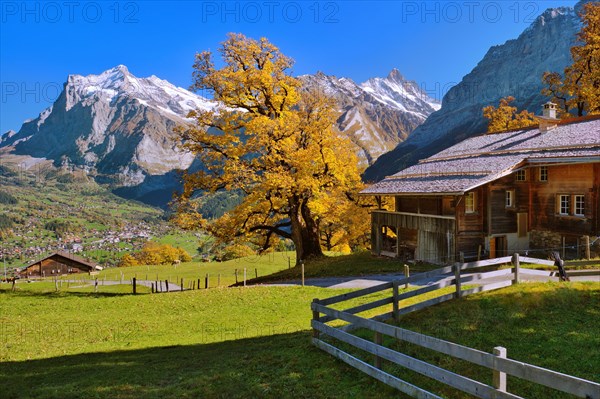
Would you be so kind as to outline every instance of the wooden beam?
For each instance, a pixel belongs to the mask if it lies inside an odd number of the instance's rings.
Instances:
[[[600,384],[590,381],[539,367],[511,359],[503,359],[486,352],[464,346],[383,323],[349,314],[317,304],[313,304],[313,309],[325,314],[350,323],[356,328],[365,328],[426,348],[458,358],[494,370],[504,372],[522,379],[544,385],[557,390],[575,395],[582,398],[600,399]],[[510,282],[491,284],[487,287],[500,284],[510,284]],[[474,290],[486,287],[476,287]],[[454,295],[449,293],[450,298]],[[463,292],[467,294],[470,290]]]
[[[313,339],[312,343],[320,349],[341,360],[351,366],[383,383],[392,387],[414,398],[421,399],[443,399],[442,397],[438,396],[400,379],[397,377],[384,372],[365,362],[344,352],[337,348],[318,339]]]
[[[509,393],[498,391],[493,387],[472,379],[460,375],[423,361],[395,351],[342,331],[318,322],[313,322],[313,328],[319,329],[321,332],[331,336],[341,341],[399,365],[455,388],[473,395],[479,398],[516,399],[521,399],[523,398]]]

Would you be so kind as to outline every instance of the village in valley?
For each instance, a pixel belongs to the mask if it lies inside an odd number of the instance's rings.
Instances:
[[[169,6],[148,2],[83,3],[83,14],[76,3],[3,2],[0,40],[2,67],[2,130],[0,137],[0,398],[443,398],[600,399],[600,71],[600,3],[592,1],[535,1],[526,4],[454,2],[313,2],[182,2]],[[48,48],[39,49],[47,67],[36,79],[60,74],[62,81],[28,88],[25,79],[34,79],[23,49],[38,35],[48,35]],[[50,41],[69,32],[72,49]],[[391,62],[402,66],[381,77],[381,66]],[[441,77],[457,80],[438,93]],[[91,49],[88,34],[105,38]],[[4,129],[16,116],[20,129]],[[158,23],[169,25],[173,31],[157,32]],[[145,43],[155,52],[149,63]],[[139,44],[123,44],[136,34]],[[438,76],[435,86],[424,75]]]

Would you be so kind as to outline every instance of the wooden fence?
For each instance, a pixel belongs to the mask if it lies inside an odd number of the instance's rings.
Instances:
[[[489,353],[394,326],[381,322],[391,318],[396,319],[401,315],[456,298],[463,297],[474,293],[496,289],[519,283],[522,276],[521,263],[555,264],[551,261],[515,256],[468,263],[462,263],[375,286],[324,299],[315,299],[311,306],[312,312],[313,344],[319,348],[369,375],[415,398],[441,398],[436,395],[383,371],[380,366],[383,359],[418,373],[479,398],[502,399],[523,397],[507,392],[506,383],[507,375],[513,376],[583,398],[600,399],[600,384],[507,358],[505,348],[499,347],[494,348],[494,353]],[[490,369],[493,376],[493,384],[489,385],[458,374],[383,346],[383,336],[387,336],[425,348]],[[333,309],[329,306],[392,288],[392,296],[342,310]],[[328,336],[374,355],[374,365],[370,364],[325,341]],[[410,306],[400,307],[401,301],[413,297],[454,285],[455,291]],[[440,276],[448,275],[437,283],[400,294],[399,287],[405,284]],[[392,311],[367,319],[356,314],[377,308],[392,304]],[[512,268],[462,275],[463,272],[512,262]],[[353,335],[350,331],[361,328],[374,332],[374,342]],[[340,320],[349,324],[336,328],[325,323]],[[463,289],[463,284],[476,285],[472,288]]]

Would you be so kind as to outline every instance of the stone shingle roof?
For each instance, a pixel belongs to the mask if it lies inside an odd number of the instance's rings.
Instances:
[[[546,162],[550,163],[587,161],[592,162],[600,162],[600,119],[596,119],[559,126],[552,130],[545,132],[535,129],[514,131],[503,133],[482,135],[465,140],[385,179],[363,190],[361,194],[371,195],[412,194],[460,194],[509,174],[515,170],[530,163]]]

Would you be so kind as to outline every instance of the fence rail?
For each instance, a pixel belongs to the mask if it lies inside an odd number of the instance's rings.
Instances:
[[[479,398],[499,399],[523,397],[507,392],[505,376],[509,375],[583,398],[600,399],[600,384],[515,360],[506,357],[506,349],[500,347],[494,348],[493,354],[408,330],[381,322],[391,318],[398,319],[400,315],[423,309],[436,304],[476,293],[505,287],[520,282],[520,263],[548,264],[546,260],[515,256],[476,262],[462,263],[348,293],[320,300],[316,299],[312,302],[313,319],[311,323],[313,330],[313,344],[317,347],[376,379],[415,398],[441,398],[434,394],[381,370],[381,359],[386,360]],[[490,369],[493,375],[493,385],[488,385],[386,347],[381,344],[383,335]],[[392,296],[341,310],[334,309],[330,306],[392,288]],[[323,340],[327,336],[375,356],[374,366]],[[410,306],[400,307],[400,301],[444,288],[454,286],[455,291]],[[406,283],[441,275],[449,276],[437,283],[400,294],[398,287]],[[509,269],[460,275],[462,271],[508,263],[512,263],[513,267]],[[362,317],[356,314],[391,304],[393,310],[370,318]],[[371,330],[375,337],[373,342],[352,334],[351,331],[359,328]],[[338,328],[325,324],[337,320],[348,323]],[[463,282],[476,287],[462,289]]]

